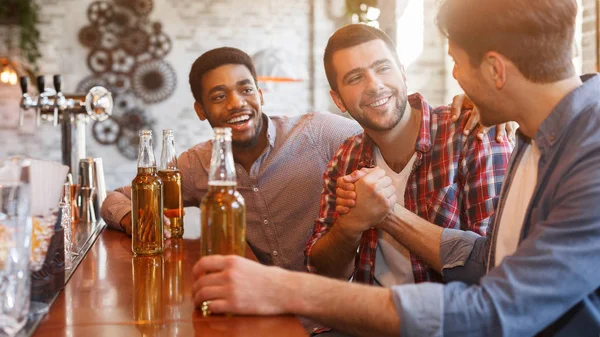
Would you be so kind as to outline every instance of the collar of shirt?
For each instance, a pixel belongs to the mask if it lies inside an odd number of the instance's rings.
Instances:
[[[583,84],[572,91],[559,102],[540,126],[534,138],[542,156],[562,137],[569,128],[569,124],[574,120],[591,105],[597,104],[597,99],[600,95],[600,74],[589,74],[581,76]]]
[[[431,117],[431,108],[422,95],[418,93],[415,93],[408,96],[408,102],[411,108],[420,111],[422,114],[422,118],[418,135],[415,145],[415,149],[417,152],[424,153],[428,152],[431,148],[431,125],[430,121]],[[359,167],[374,167],[374,155],[373,151],[374,147],[374,141],[370,138],[366,132],[364,132],[364,139],[362,143],[360,152],[361,156],[359,162]]]

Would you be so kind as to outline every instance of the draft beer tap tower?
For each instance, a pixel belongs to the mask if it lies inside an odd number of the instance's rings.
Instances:
[[[36,126],[40,126],[41,122],[50,122],[55,126],[61,125],[62,142],[62,162],[69,167],[75,182],[78,178],[78,166],[79,160],[86,157],[86,125],[88,120],[101,121],[106,119],[112,114],[113,100],[110,92],[105,87],[97,86],[91,88],[87,94],[64,94],[61,89],[62,83],[61,75],[53,75],[53,81],[55,92],[45,88],[45,81],[43,76],[37,76],[38,97],[32,96],[28,93],[28,77],[24,76],[19,79],[22,92],[21,107],[19,119],[19,127],[23,126],[25,110],[36,109]]]

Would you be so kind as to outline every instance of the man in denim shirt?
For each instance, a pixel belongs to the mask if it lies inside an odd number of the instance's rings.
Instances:
[[[347,283],[307,274],[295,273],[272,267],[265,267],[237,257],[212,256],[201,259],[194,268],[196,279],[193,290],[195,304],[210,301],[211,311],[256,314],[274,314],[291,313],[312,317],[330,326],[356,335],[449,336],[600,336],[600,328],[600,197],[600,75],[577,77],[571,61],[574,30],[577,9],[576,0],[444,0],[436,22],[449,40],[449,52],[455,61],[453,75],[480,110],[482,123],[489,125],[510,120],[518,121],[521,133],[503,189],[489,239],[474,234],[441,229],[429,236],[423,231],[420,236],[410,232],[429,227],[425,221],[420,228],[403,228],[403,218],[412,215],[402,210],[389,214],[386,226],[397,226],[397,236],[410,235],[422,238],[410,249],[428,261],[437,261],[448,284],[401,285],[388,289]]]

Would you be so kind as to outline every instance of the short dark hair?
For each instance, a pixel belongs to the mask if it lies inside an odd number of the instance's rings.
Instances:
[[[330,86],[333,91],[337,92],[338,90],[336,79],[337,74],[332,63],[333,54],[337,51],[355,46],[370,41],[380,39],[386,44],[394,56],[399,67],[400,63],[395,45],[389,36],[383,31],[377,28],[372,27],[365,24],[350,24],[339,29],[329,38],[324,55],[324,64],[326,76]]]
[[[574,75],[575,71],[572,62],[574,30],[577,11],[577,0],[445,0],[440,7],[436,20],[437,27],[450,41],[466,51],[472,65],[479,66],[486,52],[495,51],[507,57],[529,81],[539,83],[548,83],[558,81]]]
[[[257,80],[256,71],[252,60],[250,56],[244,52],[236,48],[226,47],[222,47],[207,51],[195,60],[191,68],[189,75],[189,82],[191,90],[196,102],[202,104],[202,79],[205,73],[227,64],[238,64],[246,66],[250,72],[254,80],[255,85],[257,86]]]

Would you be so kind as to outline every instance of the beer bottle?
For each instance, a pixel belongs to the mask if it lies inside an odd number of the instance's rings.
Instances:
[[[147,255],[161,253],[163,252],[163,185],[161,178],[157,175],[156,163],[153,151],[152,140],[152,131],[148,130],[142,130],[139,134],[140,138],[139,143],[139,150],[137,174],[132,183],[131,189],[132,211],[132,250],[135,255]]]
[[[170,220],[170,232],[172,238],[181,238],[184,232],[183,219],[183,205],[181,183],[182,176],[177,166],[177,158],[174,143],[174,133],[172,129],[165,129],[163,132],[163,142],[162,147],[160,168],[158,174],[163,182],[163,197],[164,215]]]
[[[245,256],[246,216],[244,199],[236,189],[236,177],[231,144],[231,128],[214,128],[214,135],[208,185],[208,191],[201,201],[201,256],[213,254],[235,254]]]

